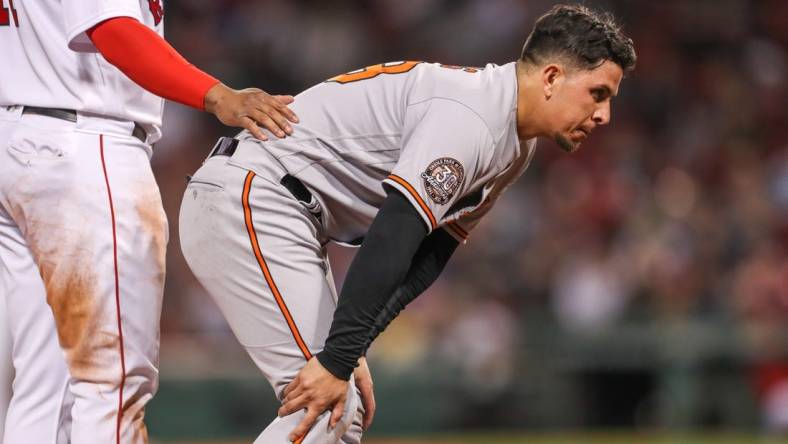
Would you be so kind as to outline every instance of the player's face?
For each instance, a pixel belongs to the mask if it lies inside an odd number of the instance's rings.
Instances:
[[[623,71],[620,66],[608,60],[593,70],[576,69],[567,71],[555,82],[549,102],[553,102],[550,107],[550,124],[553,138],[562,149],[567,152],[572,152],[578,149],[580,145],[598,125],[604,125],[610,122],[611,116],[610,101],[618,92],[619,86],[623,76]]]

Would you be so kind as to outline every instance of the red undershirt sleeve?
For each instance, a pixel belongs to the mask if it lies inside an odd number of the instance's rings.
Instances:
[[[94,45],[107,61],[116,67],[133,81],[146,90],[160,97],[180,103],[204,111],[204,98],[210,88],[219,83],[217,79],[200,70],[186,60],[158,34],[135,19],[128,17],[116,17],[100,23],[86,32]]]

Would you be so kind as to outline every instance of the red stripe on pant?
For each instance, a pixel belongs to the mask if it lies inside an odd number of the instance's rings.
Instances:
[[[126,376],[124,347],[122,327],[120,301],[119,280],[119,273],[117,247],[117,235],[115,213],[111,189],[109,181],[105,159],[104,140],[104,136],[100,134],[99,139],[101,162],[108,196],[111,219],[113,246],[114,276],[115,282],[115,295],[120,356],[121,368],[121,377],[119,391],[118,407],[116,427],[116,443],[120,444],[120,438],[123,409],[123,392]]]

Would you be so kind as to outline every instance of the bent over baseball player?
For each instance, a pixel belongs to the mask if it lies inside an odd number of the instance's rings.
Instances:
[[[14,377],[4,436],[4,443],[146,443],[144,409],[158,385],[159,321],[164,280],[167,225],[159,193],[150,168],[151,145],[159,139],[164,97],[214,114],[226,124],[242,127],[259,137],[266,138],[257,124],[262,124],[278,137],[285,137],[296,117],[286,106],[293,98],[273,97],[254,89],[234,91],[188,63],[162,39],[164,9],[161,0],[4,0],[0,2],[0,50],[5,66],[0,72],[0,295],[4,300],[0,335],[11,336]]]
[[[255,443],[358,443],[374,409],[370,378],[363,357],[370,344],[408,302],[421,293],[436,279],[452,254],[504,192],[526,169],[534,153],[536,137],[550,137],[566,152],[574,151],[597,126],[609,123],[611,101],[625,72],[634,67],[635,55],[631,40],[623,36],[611,18],[579,6],[560,6],[538,19],[519,60],[508,64],[473,68],[408,61],[381,64],[339,75],[296,96],[293,106],[302,122],[288,139],[260,142],[243,131],[235,139],[221,139],[186,188],[180,216],[181,246],[190,268],[219,305],[236,336],[273,387],[283,404],[278,417],[259,436]],[[338,303],[324,247],[329,241],[361,246],[348,272]]]

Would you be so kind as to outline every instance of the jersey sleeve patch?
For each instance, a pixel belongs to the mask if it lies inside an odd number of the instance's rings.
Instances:
[[[436,203],[442,205],[450,201],[459,188],[464,178],[464,170],[462,164],[455,159],[448,157],[442,157],[431,162],[425,171],[421,173],[425,189],[431,200]]]

